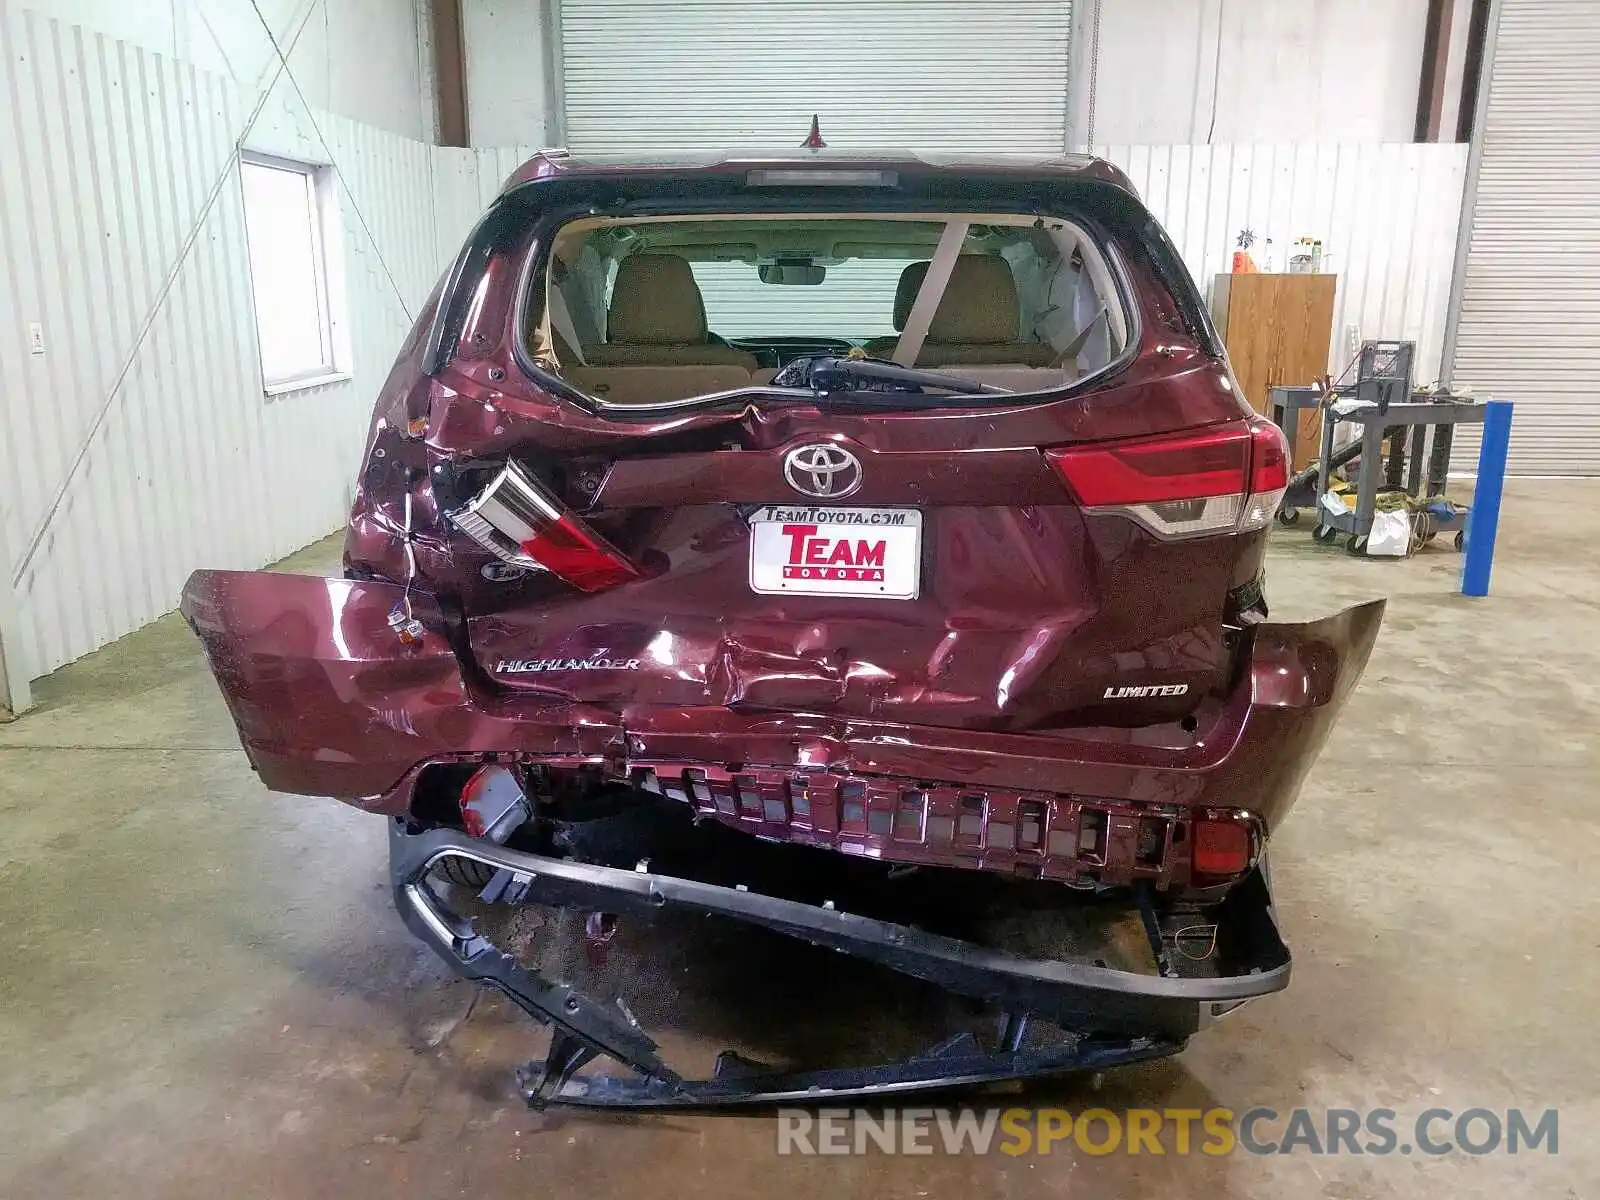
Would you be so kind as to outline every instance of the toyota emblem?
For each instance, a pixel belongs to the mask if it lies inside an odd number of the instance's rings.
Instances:
[[[817,443],[797,447],[786,454],[783,461],[784,476],[790,486],[803,495],[821,499],[836,499],[849,496],[860,488],[863,476],[860,462],[851,452],[833,444]]]

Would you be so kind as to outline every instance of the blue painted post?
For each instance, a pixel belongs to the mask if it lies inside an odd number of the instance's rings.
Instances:
[[[1465,596],[1482,597],[1488,595],[1494,550],[1497,534],[1512,422],[1513,403],[1503,400],[1489,400],[1486,404],[1478,471],[1473,500],[1467,522],[1460,590]]]

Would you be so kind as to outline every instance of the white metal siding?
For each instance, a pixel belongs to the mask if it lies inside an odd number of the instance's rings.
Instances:
[[[1100,0],[1099,57],[1094,126],[1096,141],[1144,144],[1202,143],[1209,140],[1234,144],[1285,141],[1410,141],[1414,129],[1428,0]],[[1468,23],[1464,10],[1453,26],[1464,36]]]
[[[475,148],[432,147],[433,179],[433,206],[438,240],[436,250],[437,260],[445,265],[453,262],[469,234],[512,174],[539,150],[535,145],[521,145]]]
[[[1056,154],[1065,147],[1071,0],[681,0],[667,4],[638,0],[561,0],[561,43],[567,143],[574,153],[633,152],[799,146],[815,112],[829,146],[903,149],[919,152],[979,151]]]
[[[339,194],[354,378],[269,399],[262,395],[234,148],[259,96],[167,57],[45,18],[8,0],[0,0],[0,461],[8,586],[15,577],[20,637],[8,651],[26,676],[38,676],[173,609],[186,574],[200,566],[255,568],[327,534],[342,522],[374,395],[440,266],[433,220],[431,147],[319,112],[326,148],[284,80],[270,96],[248,145],[338,165],[350,192]],[[57,513],[47,518],[49,504],[88,437],[88,450]],[[30,356],[25,331],[34,320],[44,325],[46,355]],[[24,570],[18,567],[39,529],[45,530]]]
[[[1592,0],[1501,0],[1482,135],[1453,364],[1453,382],[1515,402],[1510,469],[1519,474],[1600,474],[1600,214],[1600,4]],[[1455,465],[1469,469],[1476,464],[1476,437],[1462,438]]]
[[[1297,236],[1321,237],[1325,245],[1324,270],[1339,277],[1329,369],[1336,377],[1353,357],[1347,334],[1353,329],[1357,338],[1403,338],[1418,342],[1417,380],[1430,383],[1439,373],[1466,165],[1466,146],[1453,144],[1297,144],[1094,147],[1094,152],[1125,169],[1151,211],[1163,223],[1203,294],[1208,296],[1214,275],[1228,271],[1238,232],[1253,229],[1258,240],[1252,252],[1262,266],[1285,270],[1287,247]]]

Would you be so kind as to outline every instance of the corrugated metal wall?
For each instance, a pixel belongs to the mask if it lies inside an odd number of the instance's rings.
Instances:
[[[512,173],[538,151],[528,144],[476,149],[437,147],[433,149],[434,175],[433,187],[438,242],[436,252],[441,264],[452,261],[472,229]]]
[[[303,108],[285,77],[263,99],[172,59],[53,20],[0,0],[0,445],[5,531],[20,628],[10,657],[27,677],[52,669],[172,609],[186,574],[197,566],[258,567],[326,534],[341,522],[374,394],[440,265],[432,190],[432,147]],[[261,393],[235,153],[260,100],[259,118],[244,141],[251,148],[337,164],[347,187],[340,197],[354,378],[269,399]],[[45,354],[29,354],[28,323],[43,324]]]
[[[1252,252],[1262,268],[1285,269],[1290,242],[1304,235],[1322,238],[1325,250],[1324,270],[1340,276],[1329,370],[1337,377],[1353,357],[1345,332],[1354,325],[1360,338],[1411,339],[1418,343],[1417,381],[1432,382],[1439,374],[1465,173],[1467,146],[1452,144],[1299,144],[1286,145],[1098,146],[1093,151],[1126,169],[1148,206],[1167,229],[1204,294],[1209,296],[1213,276],[1228,271],[1238,232],[1251,229],[1259,239]]]
[[[1515,416],[1508,467],[1515,474],[1600,475],[1600,435],[1594,380],[1600,365],[1600,5],[1593,0],[1501,0],[1480,130],[1481,145],[1461,287],[1461,301],[1451,374],[1453,384],[1514,401]],[[1480,446],[1479,429],[1466,428],[1457,441],[1454,466],[1465,471],[1476,469]]]

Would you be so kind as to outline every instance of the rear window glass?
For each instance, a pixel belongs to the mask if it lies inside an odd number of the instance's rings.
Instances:
[[[910,212],[672,217],[585,216],[560,228],[553,242],[546,304],[529,336],[537,358],[580,389],[610,403],[652,403],[769,384],[795,386],[790,362],[817,355],[857,355],[909,368],[954,374],[994,390],[1026,392],[1055,390],[1107,368],[1127,350],[1134,321],[1105,247],[1072,220],[1031,215],[941,214]]]
[[[825,277],[817,285],[780,285],[761,282],[756,264],[739,262],[691,262],[691,269],[702,294],[709,329],[729,338],[786,336],[841,337],[858,340],[894,335],[893,299],[902,273],[912,260],[882,260],[852,259],[825,268]]]

